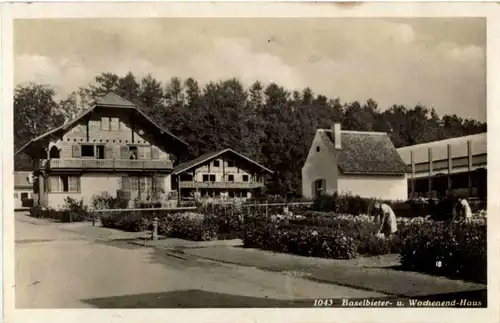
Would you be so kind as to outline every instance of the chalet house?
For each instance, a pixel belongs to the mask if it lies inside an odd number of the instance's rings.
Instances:
[[[171,193],[171,179],[170,175],[174,168],[174,163],[180,154],[186,152],[187,144],[166,130],[157,125],[138,109],[136,105],[113,93],[108,93],[92,107],[74,119],[59,127],[33,139],[16,153],[23,151],[33,158],[34,174],[34,205],[57,208],[64,204],[65,197],[69,196],[88,204],[94,195],[104,191],[116,196],[120,191],[131,200],[148,198],[154,195]]]
[[[15,209],[18,209],[29,206],[25,202],[33,197],[33,176],[31,171],[14,171],[14,201]]]
[[[317,129],[302,171],[302,188],[304,197],[313,198],[323,194],[350,194],[370,198],[377,198],[389,200],[406,200],[408,196],[406,172],[406,166],[389,137],[386,133],[351,131],[341,130],[340,124],[336,124],[330,129]]]
[[[214,201],[228,199],[243,199],[251,198],[260,194],[265,185],[264,178],[266,174],[272,174],[273,172],[267,168],[231,149],[226,149],[219,151],[205,154],[191,161],[178,165],[172,173],[175,177],[175,182],[178,192],[178,196],[184,200],[191,199],[205,201]]]

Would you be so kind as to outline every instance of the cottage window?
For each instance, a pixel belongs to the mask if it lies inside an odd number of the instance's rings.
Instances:
[[[316,148],[317,153],[318,152],[320,152],[320,148],[318,145]]]
[[[228,181],[230,182],[234,182],[234,175],[228,175]]]
[[[227,166],[230,167],[234,167],[235,166],[235,162],[232,160],[228,160],[227,162]]]
[[[203,182],[208,182],[209,180],[209,175],[207,174],[205,174],[202,176]]]
[[[216,180],[216,176],[211,174],[210,177],[210,182],[215,182]]]
[[[243,175],[242,178],[243,182],[248,182],[249,180],[249,176],[247,175]]]
[[[218,160],[214,160],[213,162],[213,166],[216,167],[220,167],[220,161]]]
[[[95,155],[94,146],[92,145],[81,145],[81,156],[84,157],[94,157]]]
[[[110,118],[108,117],[102,117],[101,120],[101,130],[105,131],[109,131],[110,129]]]

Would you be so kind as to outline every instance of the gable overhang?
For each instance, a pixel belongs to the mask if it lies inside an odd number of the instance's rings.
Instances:
[[[342,171],[342,174],[347,175],[353,175],[364,176],[362,175],[369,176],[400,176],[408,174],[405,172],[348,172]]]
[[[179,169],[173,171],[172,175],[180,175],[180,174],[199,166],[211,160],[212,160],[221,155],[229,152],[245,160],[258,167],[264,171],[270,174],[271,174],[275,173],[273,171],[260,164],[245,156],[229,148],[209,156],[206,158],[200,160],[195,163],[188,165],[184,167],[179,167]]]
[[[128,106],[105,104],[98,104],[87,110],[82,113],[73,119],[62,125],[32,139],[17,151],[13,154],[15,155],[24,152],[31,156],[34,151],[30,151],[31,147],[43,141],[53,137],[57,137],[59,132],[67,130],[87,116],[88,116],[97,108],[110,108],[127,110],[131,110],[135,112],[142,117],[159,130],[162,135],[165,135],[172,139],[177,143],[183,145],[181,146],[187,147],[188,145],[186,142],[179,138],[160,126],[144,113],[134,106]]]

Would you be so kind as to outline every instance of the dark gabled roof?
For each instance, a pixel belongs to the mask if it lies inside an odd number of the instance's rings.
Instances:
[[[172,174],[177,175],[194,167],[212,159],[218,156],[229,152],[238,156],[272,174],[274,172],[269,169],[256,162],[245,156],[229,148],[214,152],[207,153],[200,156],[190,161],[177,165],[174,169]]]
[[[143,116],[149,122],[161,131],[186,146],[188,145],[186,142],[171,133],[157,124],[149,117],[143,112],[137,108],[137,105],[121,97],[114,93],[110,92],[97,101],[95,105],[85,111],[73,119],[64,124],[41,135],[31,140],[21,148],[15,152],[15,156],[16,155],[21,152],[27,147],[33,143],[59,131],[67,129],[79,121],[84,117],[92,112],[95,108],[100,107],[111,107],[132,109],[136,111],[139,115]]]
[[[337,153],[337,164],[343,173],[349,174],[402,174],[406,173],[407,169],[406,165],[398,153],[388,134],[377,132],[371,132],[349,131],[342,130],[341,135],[341,148]],[[332,138],[332,131],[320,129],[318,131],[331,150],[336,150]]]

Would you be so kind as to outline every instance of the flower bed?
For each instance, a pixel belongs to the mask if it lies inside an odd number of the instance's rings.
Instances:
[[[269,218],[258,216],[247,219],[243,237],[244,247],[257,248],[300,255],[340,259],[349,259],[361,255],[369,256],[396,253],[400,253],[402,266],[406,269],[484,282],[486,278],[486,222],[484,217],[478,217],[467,221],[451,222],[436,221],[421,217],[415,218],[398,218],[398,234],[388,239],[380,239],[375,236],[377,229],[372,217],[365,215],[356,216],[327,213],[310,212],[301,217],[276,216]]]
[[[207,216],[202,214],[189,212],[173,213],[170,211],[131,211],[124,210],[119,212],[114,212],[106,214],[101,217],[101,223],[103,227],[111,228],[133,232],[140,232],[152,229],[153,221],[154,216],[158,218],[158,234],[169,237],[198,241],[216,240],[218,236],[217,220],[212,216]]]
[[[447,276],[460,279],[476,281],[485,284],[487,280],[487,241],[486,222],[483,217],[474,220],[455,222],[426,222],[418,224],[413,224],[408,228],[406,236],[403,242],[400,255],[402,267],[405,269]]]

